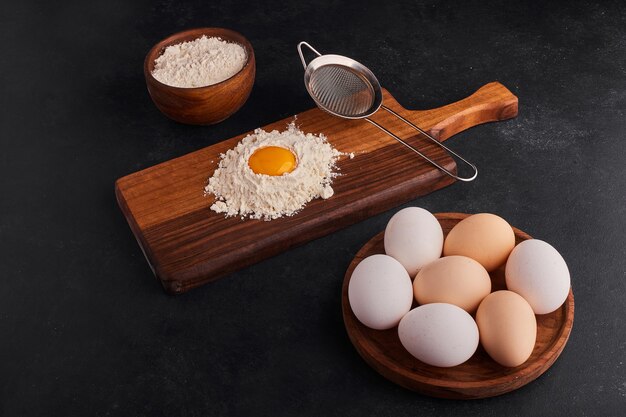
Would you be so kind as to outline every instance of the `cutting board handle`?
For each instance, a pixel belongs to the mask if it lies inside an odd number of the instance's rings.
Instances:
[[[441,141],[445,140],[458,133],[477,125],[489,122],[505,120],[518,116],[518,98],[503,85],[498,82],[492,82],[485,85],[468,97],[456,102],[428,111],[431,118],[427,123],[433,126],[428,130],[431,135]],[[426,111],[411,111],[416,123],[420,123],[420,115]]]

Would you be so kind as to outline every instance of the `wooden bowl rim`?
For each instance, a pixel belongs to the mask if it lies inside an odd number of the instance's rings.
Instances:
[[[367,252],[384,237],[384,230],[375,235],[362,246],[352,260],[346,272],[342,286],[342,311],[344,326],[351,342],[359,354],[369,365],[384,377],[397,384],[426,395],[444,398],[467,398],[460,394],[456,395],[454,390],[469,390],[486,387],[502,386],[501,391],[488,395],[471,397],[475,398],[485,398],[503,394],[520,388],[536,379],[551,367],[563,350],[568,340],[573,326],[574,310],[574,300],[571,286],[567,299],[560,308],[565,310],[564,317],[555,334],[553,342],[547,345],[540,357],[529,363],[525,363],[517,368],[502,368],[508,372],[500,376],[481,381],[459,381],[452,379],[436,378],[421,374],[417,371],[401,368],[387,356],[380,357],[367,351],[369,346],[356,340],[356,336],[350,329],[347,320],[355,321],[358,325],[363,326],[354,316],[347,300],[347,288],[352,272],[358,263],[358,259],[364,258],[364,252]],[[471,215],[464,213],[433,213],[438,220],[461,220]],[[524,240],[533,239],[530,235],[512,226],[516,236]],[[444,390],[449,389],[448,396],[435,395],[427,387]],[[407,380],[426,387],[421,389],[401,383],[402,380]],[[527,379],[520,385],[510,389],[511,381],[523,378]],[[371,365],[370,360],[383,368],[384,372]]]
[[[146,78],[155,83],[161,88],[170,89],[177,92],[192,91],[196,92],[201,91],[207,91],[230,82],[238,77],[245,76],[244,71],[252,65],[255,61],[254,51],[252,46],[248,39],[240,33],[231,29],[218,27],[200,27],[177,32],[170,35],[156,43],[149,51],[144,60],[144,74]],[[168,46],[197,39],[204,35],[209,36],[215,36],[215,31],[222,31],[226,33],[229,38],[224,40],[236,43],[242,46],[246,52],[246,62],[241,69],[230,77],[217,83],[205,86],[195,87],[178,87],[169,85],[157,80],[149,69],[150,63],[157,59]],[[194,32],[198,32],[196,37],[189,40],[183,39]],[[242,42],[232,39],[235,37],[240,37]],[[223,35],[217,35],[219,38]]]

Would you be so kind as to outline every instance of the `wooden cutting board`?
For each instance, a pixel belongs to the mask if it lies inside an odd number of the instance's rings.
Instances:
[[[204,187],[219,163],[219,155],[234,147],[248,132],[219,143],[118,179],[115,186],[117,200],[154,273],[168,293],[180,293],[215,279],[311,240],[325,235],[450,184],[455,181],[364,120],[343,120],[315,108],[297,115],[297,125],[306,133],[324,133],[333,147],[342,152],[355,154],[354,158],[343,157],[338,163],[341,175],[333,182],[334,196],[327,200],[315,199],[295,216],[268,221],[227,218],[210,210],[213,198],[204,196]],[[487,122],[509,119],[517,115],[518,99],[501,84],[494,82],[484,86],[466,99],[435,109],[422,111],[406,110],[385,90],[383,94],[383,103],[442,141],[473,126]],[[382,109],[371,117],[412,144],[444,167],[455,172],[456,164],[441,148],[416,135],[415,131]],[[264,126],[265,130],[284,130],[294,117],[290,117]]]

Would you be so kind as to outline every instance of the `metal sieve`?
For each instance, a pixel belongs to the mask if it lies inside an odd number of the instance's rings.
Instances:
[[[420,128],[394,111],[382,104],[382,89],[374,74],[367,67],[352,59],[344,56],[331,54],[323,55],[306,42],[300,42],[297,47],[299,55],[305,70],[304,79],[306,88],[312,98],[321,109],[335,116],[348,119],[364,119],[378,128],[408,148],[448,175],[460,181],[472,181],[478,174],[477,168],[471,163]],[[459,177],[442,166],[369,117],[376,113],[381,108],[385,110],[425,136],[434,143],[472,168],[474,172],[471,177]],[[302,51],[302,45],[307,47],[318,56],[307,64]]]

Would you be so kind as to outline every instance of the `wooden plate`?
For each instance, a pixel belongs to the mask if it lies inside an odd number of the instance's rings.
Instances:
[[[506,368],[493,361],[480,346],[475,354],[466,362],[455,367],[443,368],[428,365],[411,356],[400,343],[397,332],[397,327],[382,331],[370,329],[360,323],[351,310],[348,299],[348,284],[353,271],[359,262],[370,255],[384,253],[384,231],[374,237],[362,247],[351,263],[345,275],[342,290],[342,306],[344,322],[349,337],[358,352],[369,365],[386,378],[406,388],[434,397],[454,399],[476,399],[500,395],[522,387],[543,374],[556,360],[564,348],[572,329],[574,313],[574,298],[571,289],[565,303],[553,313],[537,316],[537,339],[535,347],[529,359],[523,364],[514,368]],[[445,235],[461,220],[470,215],[458,213],[440,213],[435,215],[442,227]],[[490,274],[492,279],[492,291],[505,289],[504,266]],[[522,231],[514,228],[517,244],[532,237]]]

